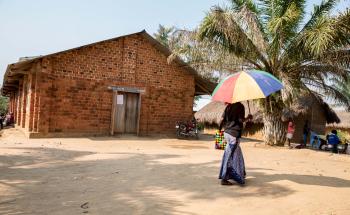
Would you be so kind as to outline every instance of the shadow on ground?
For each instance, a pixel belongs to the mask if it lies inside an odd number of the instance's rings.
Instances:
[[[248,175],[246,187],[234,186],[226,187],[220,186],[217,177],[219,160],[197,164],[176,162],[168,163],[182,157],[178,155],[166,155],[162,154],[150,155],[134,153],[110,153],[107,159],[99,159],[98,154],[85,151],[74,151],[41,147],[37,148],[22,148],[31,152],[24,155],[0,155],[0,185],[6,192],[0,194],[0,214],[79,214],[83,213],[106,214],[184,214],[179,207],[187,205],[182,196],[185,195],[188,200],[203,199],[209,200],[223,197],[236,198],[244,198],[264,196],[277,197],[289,195],[295,191],[272,182],[283,180],[288,180],[299,184],[338,187],[350,187],[350,181],[334,177],[286,174],[265,174],[270,169],[247,169]],[[85,209],[80,207],[85,202],[89,207]]]

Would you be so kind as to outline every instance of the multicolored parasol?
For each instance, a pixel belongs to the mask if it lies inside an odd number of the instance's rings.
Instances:
[[[264,98],[277,91],[281,90],[283,87],[282,83],[274,76],[269,73],[263,71],[257,70],[249,70],[235,73],[229,76],[219,83],[215,89],[212,95],[212,100],[231,103],[261,98]]]

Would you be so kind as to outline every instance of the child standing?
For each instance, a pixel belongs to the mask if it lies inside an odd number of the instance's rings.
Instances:
[[[291,118],[289,118],[289,121],[287,131],[287,136],[288,146],[291,147],[291,140],[293,137],[295,130],[295,126]]]

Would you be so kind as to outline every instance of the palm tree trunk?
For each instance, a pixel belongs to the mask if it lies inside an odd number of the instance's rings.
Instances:
[[[264,140],[265,144],[279,146],[283,146],[286,140],[286,124],[282,122],[281,116],[275,113],[264,113],[263,117],[264,127],[263,131],[264,135]]]

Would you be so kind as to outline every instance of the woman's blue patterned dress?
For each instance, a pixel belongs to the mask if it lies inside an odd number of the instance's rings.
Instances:
[[[222,161],[220,172],[219,179],[227,180],[232,179],[238,183],[241,184],[245,184],[245,166],[242,151],[239,145],[239,139],[236,138],[230,135],[231,134],[224,133],[224,136],[227,142]]]

